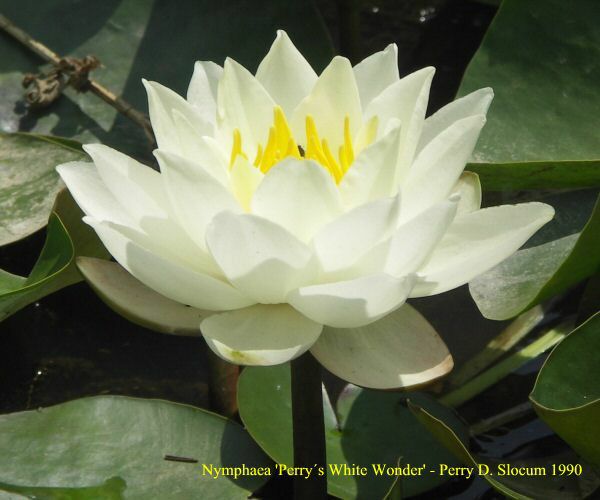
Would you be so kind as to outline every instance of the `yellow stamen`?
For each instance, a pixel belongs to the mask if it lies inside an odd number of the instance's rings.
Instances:
[[[338,154],[340,161],[340,165],[343,175],[347,171],[349,167],[351,162],[348,161],[347,152],[345,147],[344,146],[340,146],[338,150]]]
[[[235,161],[237,155],[242,154],[242,143],[241,134],[239,129],[235,128],[233,132],[233,143],[229,167],[232,168]]]
[[[352,164],[354,160],[354,152],[352,143],[352,139],[350,131],[350,120],[347,114],[344,120],[344,155],[347,160],[348,165]]]
[[[337,149],[337,159],[333,154],[327,140],[320,138],[313,116],[307,115],[305,119],[306,140],[305,149],[302,155],[281,107],[275,106],[273,113],[273,125],[270,129],[266,143],[258,145],[253,165],[264,173],[268,171],[281,160],[288,157],[311,159],[317,162],[330,173],[335,180],[339,183],[354,161],[356,152],[360,151],[375,139],[378,125],[376,117],[372,118],[361,130],[354,144],[350,129],[350,120],[348,116],[344,117],[343,130],[343,144]],[[241,132],[236,128],[233,132],[233,142],[230,161],[230,168],[232,168],[238,155],[248,159],[243,150]]]
[[[258,146],[256,157],[253,163],[257,168],[260,164],[263,154],[263,150],[261,145]]]
[[[288,147],[285,155],[283,156],[291,156],[298,159],[302,159],[297,145],[293,139],[294,138],[290,138],[288,142]]]
[[[288,143],[292,135],[284,114],[280,106],[276,106],[274,110],[274,126],[276,134],[277,146],[277,151],[284,151],[287,149]]]
[[[305,154],[305,158],[315,160],[317,161],[327,168],[328,161],[322,149],[320,140],[313,117],[309,115],[306,118],[305,123],[307,142],[307,148]]]
[[[276,132],[274,127],[270,127],[269,134],[267,142],[260,164],[259,168],[265,173],[270,169],[273,164],[275,159],[276,139]]]

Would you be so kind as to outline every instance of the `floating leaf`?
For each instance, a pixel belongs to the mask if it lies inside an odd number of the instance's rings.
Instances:
[[[157,400],[148,400],[116,396],[104,396],[80,399],[48,408],[0,416],[0,480],[10,488],[21,487],[30,491],[34,488],[81,488],[99,484],[110,485],[111,478],[120,478],[124,498],[247,498],[249,493],[260,487],[268,477],[244,475],[214,479],[203,466],[224,467],[268,467],[269,461],[244,430],[237,424],[222,417],[194,407]],[[195,459],[197,463],[166,461],[165,455]],[[66,498],[100,498],[85,496],[70,496]]]
[[[583,468],[586,477],[590,473],[592,485],[587,484],[576,475],[552,475],[552,460],[513,461],[512,463],[490,459],[483,459],[471,453],[466,445],[466,440],[460,437],[440,419],[433,415],[427,410],[411,401],[409,407],[416,417],[432,435],[466,466],[473,469],[473,475],[482,477],[495,489],[509,498],[519,500],[531,500],[545,498],[559,498],[567,500],[578,500],[585,497],[589,490],[598,486],[598,482],[587,468]],[[520,470],[522,474],[510,470]]]
[[[17,241],[37,231],[46,225],[56,196],[64,186],[55,170],[57,164],[70,161],[81,160],[86,156],[79,143],[58,138],[33,134],[17,133],[13,134],[0,134],[0,246]]]
[[[600,186],[600,160],[578,161],[546,161],[521,162],[517,161],[507,163],[469,163],[466,169],[479,175],[482,189],[486,191],[553,189],[580,188],[590,188]]]
[[[600,77],[600,66],[594,63],[600,56],[600,38],[594,19],[600,15],[600,4],[592,0],[578,0],[568,5],[559,0],[504,0],[481,45],[466,71],[459,93],[463,95],[483,86],[494,87],[495,98],[469,168],[479,174],[484,190],[591,187],[600,187],[600,145],[596,132],[600,125],[600,115],[589,111],[600,105],[596,82]],[[599,268],[600,256],[597,250],[600,239],[597,207],[585,231],[571,230],[536,243],[536,247],[522,250],[470,284],[470,290],[483,315],[491,319],[507,319],[567,289],[591,275]],[[559,219],[561,206],[554,205]],[[586,212],[578,203],[574,210]]]
[[[89,2],[75,2],[64,0],[24,0],[17,2],[2,0],[0,9],[11,21],[60,55],[80,57],[95,55],[104,65],[90,74],[94,79],[125,99],[140,111],[147,112],[147,102],[141,79],[155,80],[184,95],[196,60],[213,60],[221,64],[227,55],[254,70],[273,40],[277,29],[286,29],[303,54],[320,70],[333,54],[331,43],[314,3],[309,0],[302,0],[290,3],[267,0],[216,2],[204,0],[178,0],[176,7],[173,3],[136,0]],[[2,92],[0,103],[0,124],[4,131],[26,130],[74,138],[82,142],[101,142],[131,154],[151,158],[149,145],[141,129],[96,96],[67,89],[64,96],[42,112],[28,112],[24,105],[21,81],[25,73],[37,73],[46,67],[38,57],[13,40],[5,39],[0,46],[0,85]]]
[[[487,32],[481,45],[468,67],[458,94],[463,95],[482,87],[493,86],[495,98],[469,168],[479,174],[484,189],[495,190],[599,186],[600,144],[596,133],[600,128],[600,114],[591,111],[600,107],[600,95],[597,91],[597,83],[600,79],[600,36],[596,21],[600,16],[600,3],[595,0],[578,0],[568,3],[561,0],[504,0]]]
[[[552,352],[539,373],[535,386],[530,397],[538,414],[549,425],[584,458],[600,468],[600,433],[598,433],[598,423],[600,419],[600,388],[598,384],[600,377],[600,312],[596,314],[568,335]]]
[[[46,241],[39,257],[28,278],[19,276],[0,270],[0,321],[8,317],[27,305],[66,286],[79,282],[82,278],[75,266],[75,256],[80,255],[86,255],[107,258],[108,254],[91,228],[81,221],[82,213],[68,192],[64,189],[58,196],[48,223]]]
[[[406,407],[406,393],[366,390],[350,385],[341,394],[335,412],[326,397],[324,403],[327,458],[329,464],[357,464],[368,468],[367,476],[328,474],[328,490],[330,494],[342,498],[383,498],[392,487],[395,476],[377,476],[373,471],[374,463],[396,468],[399,457],[403,465],[419,466],[426,464],[434,468],[441,463],[456,464],[456,460],[438,444],[420,425]],[[289,364],[270,367],[247,367],[240,376],[238,388],[238,405],[241,418],[249,432],[266,453],[277,462],[289,465],[293,464],[292,424]],[[444,478],[426,471],[420,476],[403,477],[401,487],[403,495],[410,496],[430,489],[444,482]],[[453,413],[424,394],[411,393],[410,397],[416,399],[449,424],[463,437],[467,431]]]
[[[600,202],[596,201],[595,206],[587,223],[582,231],[559,237],[550,225],[549,231],[542,230],[538,236],[547,239],[542,244],[520,250],[494,268],[470,282],[469,289],[482,314],[489,319],[499,320],[511,318],[541,302],[567,290],[579,282],[596,273],[600,265],[600,219]],[[571,193],[556,197],[557,219],[562,218],[564,222],[557,221],[566,227],[558,230],[559,234],[575,230],[578,223],[575,219],[585,211],[586,197],[596,196],[592,191]],[[570,203],[561,211],[561,202],[566,196],[578,198],[575,203]],[[569,212],[578,212],[574,216]],[[552,205],[553,200],[546,200]]]
[[[2,491],[14,493],[18,493],[20,498],[25,497],[34,500],[123,500],[122,494],[126,488],[126,483],[119,477],[114,477],[108,479],[98,486],[86,486],[75,488],[14,485],[0,482],[0,499],[4,498]]]

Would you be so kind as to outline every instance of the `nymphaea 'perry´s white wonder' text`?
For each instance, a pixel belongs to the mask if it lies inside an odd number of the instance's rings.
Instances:
[[[482,89],[455,101],[424,119],[434,68],[426,68],[399,79],[396,48],[393,44],[352,67],[347,59],[336,56],[319,76],[282,31],[254,75],[229,58],[222,68],[213,62],[196,62],[186,99],[157,83],[144,81],[149,97],[150,116],[158,144],[159,173],[104,145],[85,146],[94,163],[75,162],[58,166],[58,171],[100,238],[117,261],[142,283],[171,299],[203,310],[200,328],[210,348],[233,363],[264,365],[283,363],[310,349],[324,366],[343,378],[362,386],[388,388],[419,384],[445,374],[453,365],[448,351],[429,323],[405,301],[409,297],[433,295],[458,287],[507,258],[553,216],[553,208],[539,202],[480,209],[480,187],[476,175],[462,172],[484,124],[492,89]]]

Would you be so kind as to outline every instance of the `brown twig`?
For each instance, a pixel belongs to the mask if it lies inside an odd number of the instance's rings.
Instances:
[[[131,104],[124,100],[96,81],[89,78],[88,74],[92,67],[85,67],[85,62],[89,61],[88,57],[81,60],[60,56],[42,43],[34,39],[20,28],[15,25],[4,15],[0,14],[0,28],[40,57],[54,66],[54,73],[50,75],[51,83],[56,85],[57,89],[52,89],[53,93],[62,90],[60,83],[56,78],[56,72],[68,73],[66,84],[72,86],[80,91],[90,91],[125,116],[141,127],[150,141],[155,142],[154,136],[150,122],[147,116],[134,108]],[[25,81],[31,84],[35,78],[28,75]]]

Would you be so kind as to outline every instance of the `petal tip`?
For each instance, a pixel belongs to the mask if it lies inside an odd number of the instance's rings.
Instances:
[[[392,52],[396,54],[397,56],[398,52],[398,47],[396,43],[389,43],[384,50],[384,52]]]
[[[545,218],[547,219],[546,222],[548,222],[554,218],[556,212],[553,206],[547,204],[541,203],[542,206],[543,204],[542,210],[543,208]]]
[[[82,149],[89,155],[91,156],[95,154],[97,154],[102,150],[108,147],[104,145],[99,143],[88,143],[90,144],[86,144],[82,145]]]

